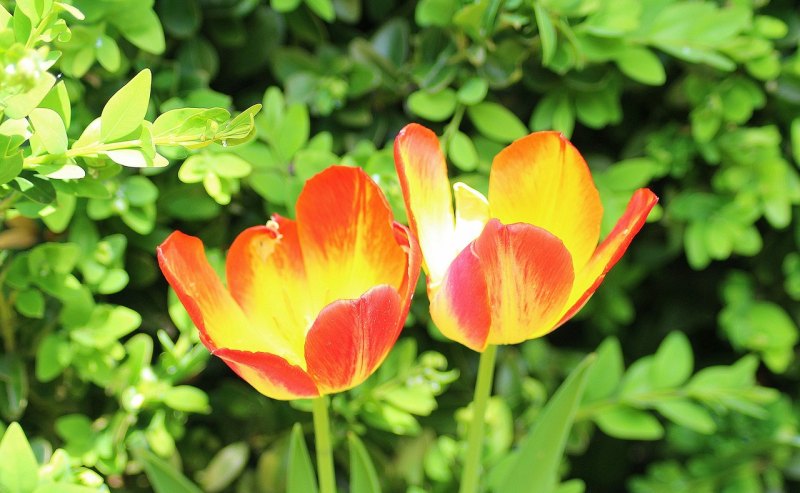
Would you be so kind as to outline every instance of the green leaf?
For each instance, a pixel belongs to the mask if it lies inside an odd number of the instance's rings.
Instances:
[[[278,12],[291,12],[295,10],[300,4],[302,0],[271,0],[270,4],[273,9]]]
[[[318,489],[315,474],[305,441],[301,425],[296,422],[291,432],[288,455],[289,454],[287,469],[287,484],[286,489],[287,493],[317,493]]]
[[[474,77],[467,80],[459,89],[457,93],[458,101],[466,105],[473,105],[482,102],[485,98],[488,92],[488,82],[482,78]]]
[[[15,302],[15,308],[23,315],[30,318],[42,318],[44,314],[45,304],[45,299],[41,292],[36,289],[33,288],[18,292]]]
[[[330,22],[334,21],[336,17],[335,13],[334,6],[331,0],[305,0],[306,4],[309,8],[325,21]]]
[[[665,389],[678,387],[688,380],[692,374],[694,366],[693,354],[690,342],[684,333],[675,331],[669,334],[661,344],[653,357],[652,365],[650,367],[650,379],[654,389]]]
[[[800,166],[800,117],[794,119],[791,123],[790,131],[791,143],[792,155],[794,159],[796,165]]]
[[[37,348],[35,375],[38,381],[47,382],[52,380],[60,374],[68,364],[71,358],[72,353],[68,343],[62,338],[53,334],[47,334]]]
[[[143,467],[146,475],[151,484],[155,493],[203,493],[202,490],[190,481],[182,474],[176,470],[167,462],[151,452],[143,449],[134,449],[134,454]]]
[[[55,85],[48,93],[46,97],[39,103],[39,108],[46,108],[55,111],[60,117],[66,127],[69,127],[71,120],[71,105],[65,82],[62,80]]]
[[[53,0],[17,0],[16,5],[31,21],[33,23],[38,23],[52,8]]]
[[[197,474],[197,478],[200,485],[206,493],[216,493],[222,491],[238,479],[245,468],[250,455],[250,448],[246,442],[235,442],[224,447],[216,453],[206,468]]]
[[[109,21],[116,26],[125,38],[140,49],[156,55],[163,53],[165,49],[165,39],[163,29],[158,17],[153,10],[145,1],[140,4],[133,3],[134,7],[123,10],[116,15],[109,16]],[[123,8],[128,6],[123,3]]]
[[[29,443],[22,429],[18,423],[14,422],[10,424],[0,440],[0,486],[0,492],[7,493],[32,493],[38,483],[38,463]]]
[[[44,72],[39,77],[35,86],[27,92],[10,97],[5,100],[5,115],[12,119],[19,119],[25,117],[42,102],[56,82],[56,78],[48,72]]]
[[[424,90],[419,90],[411,94],[408,99],[408,108],[415,114],[429,120],[438,122],[443,121],[451,117],[456,107],[457,101],[456,94],[451,88],[447,88],[434,94]]]
[[[98,62],[107,70],[111,72],[116,72],[120,66],[120,51],[119,47],[114,39],[106,35],[102,35],[97,40],[95,44],[95,50]]]
[[[528,131],[524,124],[510,111],[504,107],[496,103],[490,102],[484,102],[467,108],[467,113],[470,119],[478,130],[485,136],[501,143],[509,143],[526,135]]]
[[[644,84],[657,86],[665,84],[666,79],[666,72],[659,58],[651,51],[645,48],[637,47],[630,47],[618,54],[615,58],[617,65],[624,74],[635,80]]]
[[[151,83],[151,73],[149,69],[145,69],[138,74],[117,92],[110,99],[101,112],[100,135],[100,140],[106,143],[115,141],[131,133],[141,125],[145,117],[149,103]]]
[[[556,50],[557,36],[556,30],[547,12],[539,1],[535,1],[533,4],[536,22],[539,32],[539,36],[542,47],[542,65],[548,67],[552,60]]]
[[[477,167],[479,158],[474,144],[468,136],[460,131],[453,132],[448,148],[448,154],[454,165],[463,171],[474,171]]]
[[[653,416],[647,412],[638,409],[623,405],[619,405],[603,412],[595,416],[595,422],[602,431],[608,435],[617,438],[628,440],[656,440],[661,438],[664,432],[663,428],[659,421]]]
[[[528,435],[522,439],[513,465],[508,467],[504,480],[494,490],[499,493],[529,493],[532,485],[536,485],[536,493],[552,493],[556,488],[558,480],[558,472],[563,458],[564,450],[577,409],[583,394],[591,366],[595,359],[595,355],[589,355],[578,365],[545,406]]]
[[[596,351],[597,357],[595,362],[590,369],[588,373],[586,388],[584,395],[584,402],[589,403],[611,396],[620,383],[624,370],[624,362],[619,340],[613,337],[609,337],[603,341]]]
[[[654,406],[662,415],[674,423],[704,434],[710,434],[717,430],[715,421],[707,410],[701,406],[685,399],[658,401]]]
[[[191,38],[199,28],[201,23],[201,11],[197,0],[161,0],[158,5],[160,17],[166,30],[175,37],[183,39]]]
[[[206,413],[210,412],[210,408],[207,394],[199,388],[186,385],[181,385],[172,388],[167,391],[163,398],[164,403],[171,408],[180,411],[196,413]]]
[[[51,183],[47,180],[25,172],[23,174],[14,178],[8,185],[20,192],[29,200],[42,204],[51,204],[56,198],[56,193]]]
[[[231,153],[220,153],[214,155],[208,160],[211,168],[218,176],[229,178],[243,178],[249,175],[252,170],[251,164],[245,160]]]
[[[0,166],[0,185],[7,183],[17,177],[22,170],[24,165],[24,159],[21,151],[19,151],[10,156],[4,156],[0,155],[0,160],[2,160],[2,166]],[[3,141],[3,136],[0,136],[0,141]]]
[[[351,432],[348,436],[350,455],[350,461],[351,473],[350,480],[351,486],[350,493],[381,493],[380,483],[374,466],[364,445],[357,435]]]
[[[58,113],[50,109],[36,108],[30,112],[29,117],[35,133],[48,153],[53,154],[61,154],[67,151],[68,146],[67,135],[65,125]]]
[[[308,140],[310,131],[310,122],[307,108],[301,104],[292,104],[287,109],[279,129],[270,140],[274,146],[280,158],[286,162],[290,161],[295,154],[303,147]]]
[[[155,202],[158,197],[158,189],[147,177],[136,175],[127,179],[122,186],[121,189],[129,203],[134,206],[144,206]]]

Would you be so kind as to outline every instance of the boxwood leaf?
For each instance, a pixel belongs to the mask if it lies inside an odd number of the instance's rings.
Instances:
[[[145,69],[138,74],[109,99],[101,114],[100,133],[100,141],[105,142],[112,142],[131,133],[141,125],[147,110],[149,102],[151,83],[151,70]]]

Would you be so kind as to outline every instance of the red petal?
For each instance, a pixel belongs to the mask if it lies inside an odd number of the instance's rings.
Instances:
[[[416,239],[407,227],[395,222],[394,225],[394,230],[396,241],[407,252],[407,265],[406,274],[398,291],[401,297],[404,314],[408,312],[420,273],[422,259],[419,245]]]
[[[346,390],[361,383],[370,376],[385,358],[399,335],[407,312],[403,310],[399,294],[391,287],[384,285],[375,287],[356,300],[342,300],[332,303],[323,309],[307,335],[306,358],[308,372],[324,394]]]
[[[210,350],[220,347],[231,347],[241,349],[263,350],[265,346],[259,336],[250,330],[250,323],[224,286],[206,259],[203,245],[200,239],[175,231],[156,249],[160,267],[169,284],[174,288],[181,302],[200,331],[201,339]]]
[[[492,310],[490,305],[485,276],[479,259],[470,245],[462,250],[451,264],[440,284],[429,289],[430,311],[432,319],[444,336],[481,353],[485,348],[491,325]]]
[[[288,363],[284,358],[268,353],[241,351],[226,349],[221,349],[212,353],[227,363],[238,375],[263,394],[274,399],[287,400],[302,398],[310,398],[320,396],[319,391],[310,376],[299,367]]]
[[[658,201],[658,197],[647,189],[638,189],[629,202],[625,212],[606,239],[601,243],[584,269],[578,273],[566,309],[561,318],[559,325],[567,321],[581,309],[602,282],[605,276],[621,257],[643,225],[652,209]]]
[[[503,225],[497,219],[489,220],[481,236],[473,243],[473,251],[480,261],[485,276],[489,302],[492,312],[492,325],[487,342],[491,344],[514,344],[543,335],[553,329],[567,301],[574,279],[571,257],[561,241],[550,233],[540,228],[526,224]]]

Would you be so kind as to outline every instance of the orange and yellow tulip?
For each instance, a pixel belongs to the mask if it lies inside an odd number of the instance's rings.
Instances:
[[[227,289],[207,261],[201,240],[176,231],[157,249],[160,267],[199,330],[203,344],[259,392],[276,399],[311,398],[352,388],[370,376],[386,357],[402,330],[420,270],[421,257],[417,242],[405,227],[393,221],[391,210],[378,186],[360,169],[334,165],[308,181],[298,199],[296,222],[276,215],[266,226],[251,227],[240,234],[231,246],[226,263]]]
[[[456,183],[451,194],[445,159],[434,132],[416,124],[410,124],[401,131],[395,142],[395,161],[412,231],[417,235],[422,252],[432,319],[445,336],[481,353],[489,345],[514,344],[547,334],[572,317],[596,290],[606,274],[622,255],[658,200],[649,189],[640,189],[634,193],[625,212],[607,238],[598,246],[602,213],[601,202],[586,162],[569,141],[558,132],[537,132],[513,142],[494,158],[490,172],[488,197],[462,183]]]

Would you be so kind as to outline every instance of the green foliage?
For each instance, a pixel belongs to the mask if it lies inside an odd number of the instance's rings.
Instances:
[[[224,273],[224,251],[237,233],[277,213],[291,217],[303,182],[332,163],[360,166],[383,188],[399,222],[406,220],[392,157],[392,138],[407,121],[419,120],[440,134],[452,177],[486,193],[491,161],[505,144],[534,130],[558,129],[573,139],[592,169],[604,206],[603,234],[609,233],[636,188],[651,185],[662,199],[642,232],[576,320],[546,338],[501,350],[483,458],[492,489],[502,483],[516,458],[545,452],[534,445],[546,431],[559,446],[572,418],[557,389],[587,353],[597,350],[565,449],[547,447],[551,461],[537,461],[560,492],[793,491],[798,488],[797,355],[800,285],[800,178],[800,56],[797,49],[800,21],[794,3],[696,0],[434,0],[369,2],[358,0],[0,0],[0,409],[0,490],[40,493],[137,492],[214,492],[309,491],[308,402],[289,405],[262,398],[209,355],[173,292],[168,293],[154,258],[155,247],[174,228],[203,237],[213,264]],[[337,473],[342,491],[450,492],[458,489],[477,355],[444,341],[429,321],[421,284],[403,337],[378,372],[363,385],[331,399]],[[565,387],[578,400],[574,377]]]

